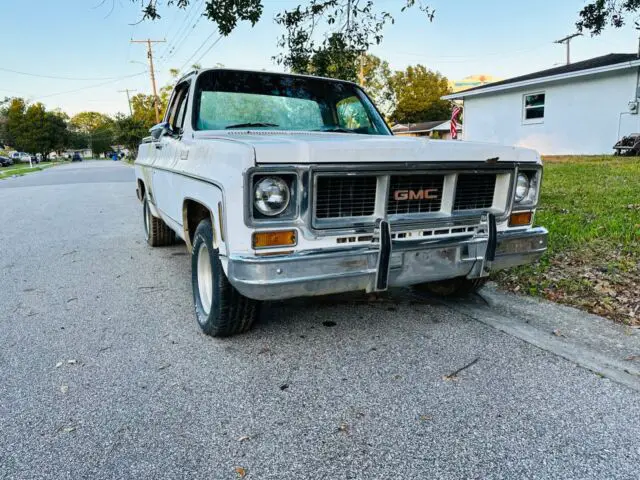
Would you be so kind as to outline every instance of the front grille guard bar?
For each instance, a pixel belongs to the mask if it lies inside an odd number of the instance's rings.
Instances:
[[[492,262],[495,261],[497,244],[497,224],[495,215],[491,214],[481,216],[481,223],[473,239],[484,239],[484,253],[478,256],[468,276],[471,278],[487,277],[490,271]],[[388,289],[390,272],[391,258],[394,243],[391,237],[391,227],[389,222],[379,217],[376,221],[374,233],[374,244],[379,245],[379,250],[376,269],[374,291],[385,291]]]

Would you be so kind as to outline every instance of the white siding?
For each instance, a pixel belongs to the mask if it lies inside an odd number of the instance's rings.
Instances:
[[[543,84],[484,95],[465,97],[464,102],[464,140],[483,141],[534,148],[543,154],[609,154],[613,152],[612,147],[618,139],[619,122],[621,135],[640,131],[640,115],[619,114],[628,111],[628,102],[635,98],[637,75],[635,68],[598,76],[571,79],[550,84]],[[545,110],[543,123],[533,124],[523,124],[523,94],[545,92]]]

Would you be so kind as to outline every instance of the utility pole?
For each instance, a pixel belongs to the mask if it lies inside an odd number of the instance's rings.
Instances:
[[[119,90],[118,93],[122,93],[126,92],[127,96],[128,104],[131,116],[133,115],[132,110],[130,95],[130,92],[135,92],[138,90],[123,89],[125,90]]]
[[[149,61],[150,70],[150,74],[154,98],[155,115],[156,119],[156,123],[160,123],[159,101],[157,93],[153,60],[152,43],[163,43],[167,40],[153,40],[149,39],[143,40],[137,40],[131,39],[131,43],[146,43],[148,49],[147,54]]]
[[[571,63],[570,58],[570,45],[571,39],[576,38],[574,37],[582,36],[582,33],[575,33],[568,36],[558,40],[554,41],[554,43],[559,44],[566,44],[566,64],[568,65]]]

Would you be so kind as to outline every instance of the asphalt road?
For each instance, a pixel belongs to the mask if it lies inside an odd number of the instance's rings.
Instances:
[[[201,335],[192,311],[189,258],[183,245],[151,250],[143,240],[141,207],[135,196],[132,168],[115,162],[83,162],[0,182],[0,479],[174,479],[178,478],[251,479],[507,479],[524,478],[637,479],[640,475],[640,405],[637,392],[447,307],[399,289],[376,303],[359,294],[273,303],[266,306],[260,321],[250,333],[221,341]],[[475,363],[450,380],[445,376],[477,359]]]

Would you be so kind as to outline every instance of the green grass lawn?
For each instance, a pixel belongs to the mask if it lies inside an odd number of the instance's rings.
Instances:
[[[36,171],[40,171],[58,164],[62,162],[44,162],[37,165],[35,164],[31,167],[27,164],[21,163],[12,165],[12,166],[0,168],[0,179],[6,178],[10,177],[14,175],[22,175]]]
[[[539,264],[496,274],[495,279],[508,289],[541,296],[574,306],[630,324],[640,324],[640,159],[620,157],[567,157],[546,159],[542,189],[541,204],[536,217],[536,224],[544,226],[550,231],[548,251]]]

